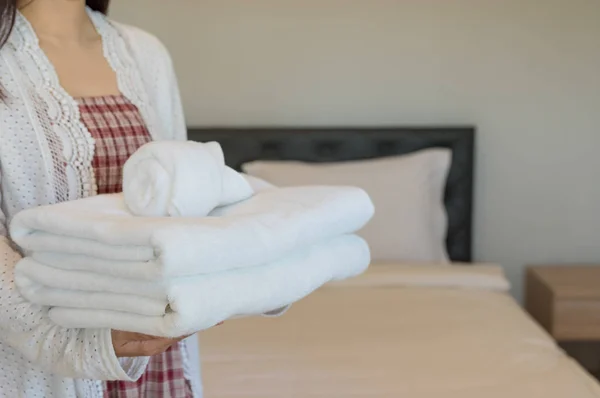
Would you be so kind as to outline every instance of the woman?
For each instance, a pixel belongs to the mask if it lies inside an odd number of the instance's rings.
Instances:
[[[21,255],[10,242],[6,226],[16,213],[26,208],[80,198],[96,194],[120,191],[122,165],[139,146],[153,139],[185,139],[186,131],[179,95],[170,58],[165,50],[155,38],[139,30],[111,22],[105,16],[110,0],[0,0],[0,91],[0,163],[2,211],[0,217],[0,397],[142,397],[185,398],[200,395],[190,376],[183,341],[108,330],[79,330],[60,328],[50,322],[45,308],[29,304],[20,297],[13,282],[13,269]]]

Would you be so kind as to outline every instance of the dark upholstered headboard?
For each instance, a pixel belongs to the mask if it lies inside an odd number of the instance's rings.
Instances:
[[[473,194],[475,129],[471,127],[412,127],[368,128],[193,128],[189,129],[189,139],[202,142],[217,141],[222,145],[228,165],[239,170],[242,164],[254,160],[294,160],[310,162],[329,162],[367,159],[404,154],[428,148],[438,147],[451,149],[454,154],[445,192],[445,200],[449,221],[447,240],[447,248],[451,259],[456,262],[472,262],[472,200]]]

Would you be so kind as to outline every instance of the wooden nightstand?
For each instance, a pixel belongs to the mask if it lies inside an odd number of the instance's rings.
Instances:
[[[526,310],[558,341],[600,341],[600,267],[586,266],[541,266],[528,268],[526,286]]]
[[[586,266],[540,266],[528,268],[526,284],[526,309],[554,338],[566,352],[581,363],[581,365],[600,380],[600,267]]]

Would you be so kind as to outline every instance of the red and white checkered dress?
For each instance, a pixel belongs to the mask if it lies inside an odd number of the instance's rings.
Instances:
[[[126,161],[138,148],[152,140],[138,108],[123,96],[107,96],[105,97],[84,98],[78,100],[82,121],[95,140],[95,152],[93,163],[99,195],[122,192],[122,169]],[[104,398],[193,398],[190,382],[184,377],[183,345],[176,345],[161,355],[152,357],[145,373],[137,382],[106,382]]]

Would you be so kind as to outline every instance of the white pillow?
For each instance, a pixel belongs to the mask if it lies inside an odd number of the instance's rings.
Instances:
[[[243,169],[247,174],[261,178],[279,187],[305,185],[349,185],[363,188],[371,197],[376,208],[374,219],[359,233],[370,245],[374,262],[397,261],[425,263],[449,263],[445,242],[447,231],[447,217],[443,199],[446,181],[451,161],[451,151],[447,149],[428,149],[406,155],[370,160],[333,163],[307,163],[295,161],[255,161],[243,165]]]

